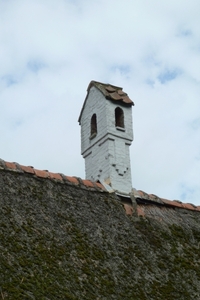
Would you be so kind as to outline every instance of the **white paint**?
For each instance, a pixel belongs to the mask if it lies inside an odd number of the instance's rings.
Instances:
[[[82,114],[80,121],[81,129],[81,153],[85,160],[85,166],[86,178],[90,180],[96,181],[100,180],[105,182],[110,185],[113,189],[122,193],[130,193],[132,189],[131,170],[129,147],[133,139],[132,118],[132,107],[120,105],[117,101],[116,104],[111,101],[106,99],[102,93],[94,86],[90,90]],[[120,107],[124,113],[124,120],[125,130],[123,131],[115,127],[115,108]],[[90,139],[90,129],[91,119],[94,112],[97,117],[97,135],[92,139]]]

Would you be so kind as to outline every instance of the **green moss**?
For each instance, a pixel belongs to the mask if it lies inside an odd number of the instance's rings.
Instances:
[[[8,184],[1,185],[5,190],[4,201],[0,207],[0,275],[0,286],[4,299],[81,299],[85,300],[92,299],[138,299],[164,300],[169,299],[194,299],[200,292],[199,284],[200,280],[199,255],[200,232],[197,216],[188,219],[184,222],[171,225],[164,221],[160,222],[152,218],[146,218],[126,217],[120,203],[114,200],[112,195],[82,191],[78,188],[60,184],[55,184],[47,180],[20,180],[16,175],[11,183],[12,189],[16,188],[15,196],[7,197],[9,190]]]

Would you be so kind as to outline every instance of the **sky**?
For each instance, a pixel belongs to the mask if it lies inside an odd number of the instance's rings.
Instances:
[[[200,0],[170,0],[166,1],[150,0],[0,0],[0,137],[0,158],[7,161],[77,177],[85,178],[84,160],[80,151],[80,128],[78,120],[89,82],[94,80],[123,87],[135,104],[133,108],[133,121],[134,139],[130,151],[133,188],[165,198],[200,205],[200,20],[199,16]]]

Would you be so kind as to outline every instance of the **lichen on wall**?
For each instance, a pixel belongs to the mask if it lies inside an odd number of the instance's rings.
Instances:
[[[127,217],[123,206],[115,194],[103,193],[78,186],[35,177],[28,174],[23,174],[1,170],[0,175],[0,294],[2,299],[124,299],[149,299],[153,300],[180,299],[200,299],[200,271],[199,267],[200,255],[200,212],[187,211],[183,209],[172,209],[162,208],[162,220],[158,218],[159,208],[149,210],[149,214],[145,217],[139,217],[135,214]]]

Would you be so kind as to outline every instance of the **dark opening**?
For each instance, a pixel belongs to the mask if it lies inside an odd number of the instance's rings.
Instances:
[[[93,115],[91,119],[91,138],[96,136],[97,132],[97,119],[96,114],[93,114]]]
[[[124,128],[124,115],[123,110],[119,107],[118,106],[115,110],[115,125],[116,127],[120,127]]]

